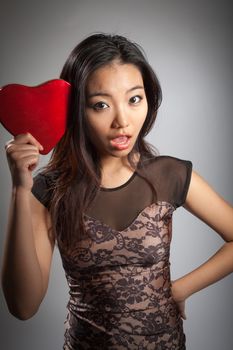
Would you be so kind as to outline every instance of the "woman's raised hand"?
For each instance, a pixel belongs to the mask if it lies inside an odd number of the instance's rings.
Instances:
[[[16,136],[5,144],[6,155],[12,179],[12,183],[13,187],[22,187],[30,192],[33,185],[33,181],[32,172],[38,164],[39,158],[39,151],[43,150],[43,146],[29,133],[24,134],[20,134]]]

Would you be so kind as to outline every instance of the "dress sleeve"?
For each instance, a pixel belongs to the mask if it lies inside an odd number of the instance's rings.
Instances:
[[[174,166],[173,173],[173,200],[176,208],[182,206],[185,202],[187,195],[191,178],[193,165],[191,161],[189,160],[185,160],[177,158],[176,158],[174,163],[173,166]]]
[[[49,187],[49,183],[47,177],[43,174],[40,173],[35,176],[34,175],[33,182],[34,180],[33,186],[31,190],[32,193],[48,210],[50,205],[51,191]]]
[[[158,178],[158,190],[159,198],[168,202],[172,204],[175,208],[175,209],[183,205],[185,202],[191,178],[192,170],[193,165],[191,161],[177,158],[171,156],[165,155],[158,158],[157,167],[158,171],[154,176]]]

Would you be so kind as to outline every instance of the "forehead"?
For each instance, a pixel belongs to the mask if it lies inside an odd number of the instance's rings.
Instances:
[[[93,90],[112,90],[123,89],[127,90],[132,87],[136,85],[143,85],[143,79],[139,68],[132,64],[113,63],[102,67],[94,71],[90,76],[87,82],[87,91],[90,92]]]

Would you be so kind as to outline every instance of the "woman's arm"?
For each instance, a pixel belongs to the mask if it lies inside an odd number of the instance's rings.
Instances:
[[[211,188],[209,184],[199,175],[194,171],[192,171],[191,180],[184,208],[203,221],[220,235],[225,242],[221,248],[208,260],[195,270],[172,282],[172,292],[175,300],[181,303],[191,295],[216,282],[233,272],[233,207]]]
[[[33,316],[38,309],[47,289],[51,262],[54,243],[49,232],[51,228],[51,220],[49,212],[33,195],[31,191],[33,184],[32,171],[38,164],[40,144],[30,133],[18,135],[12,140],[5,145],[6,153],[12,179],[12,191],[9,211],[7,231],[5,243],[1,278],[4,295],[10,312],[16,317],[23,320],[27,319]]]
[[[37,311],[43,299],[47,289],[54,242],[49,237],[50,218],[47,209],[29,192],[23,189],[13,189],[9,211],[8,226],[5,244],[2,271],[2,284],[3,290],[9,311],[16,317],[22,320],[25,320],[33,316]]]

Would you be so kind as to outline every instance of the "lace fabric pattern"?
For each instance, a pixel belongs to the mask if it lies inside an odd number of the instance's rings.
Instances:
[[[70,256],[60,254],[68,283],[70,297],[67,305],[68,313],[65,322],[65,337],[64,350],[85,349],[134,350],[185,350],[185,335],[183,331],[183,323],[177,305],[173,299],[171,291],[170,268],[170,246],[172,235],[172,217],[175,207],[166,201],[158,201],[149,205],[141,211],[129,226],[119,232],[96,218],[85,215],[85,222],[87,238],[83,239]]]

